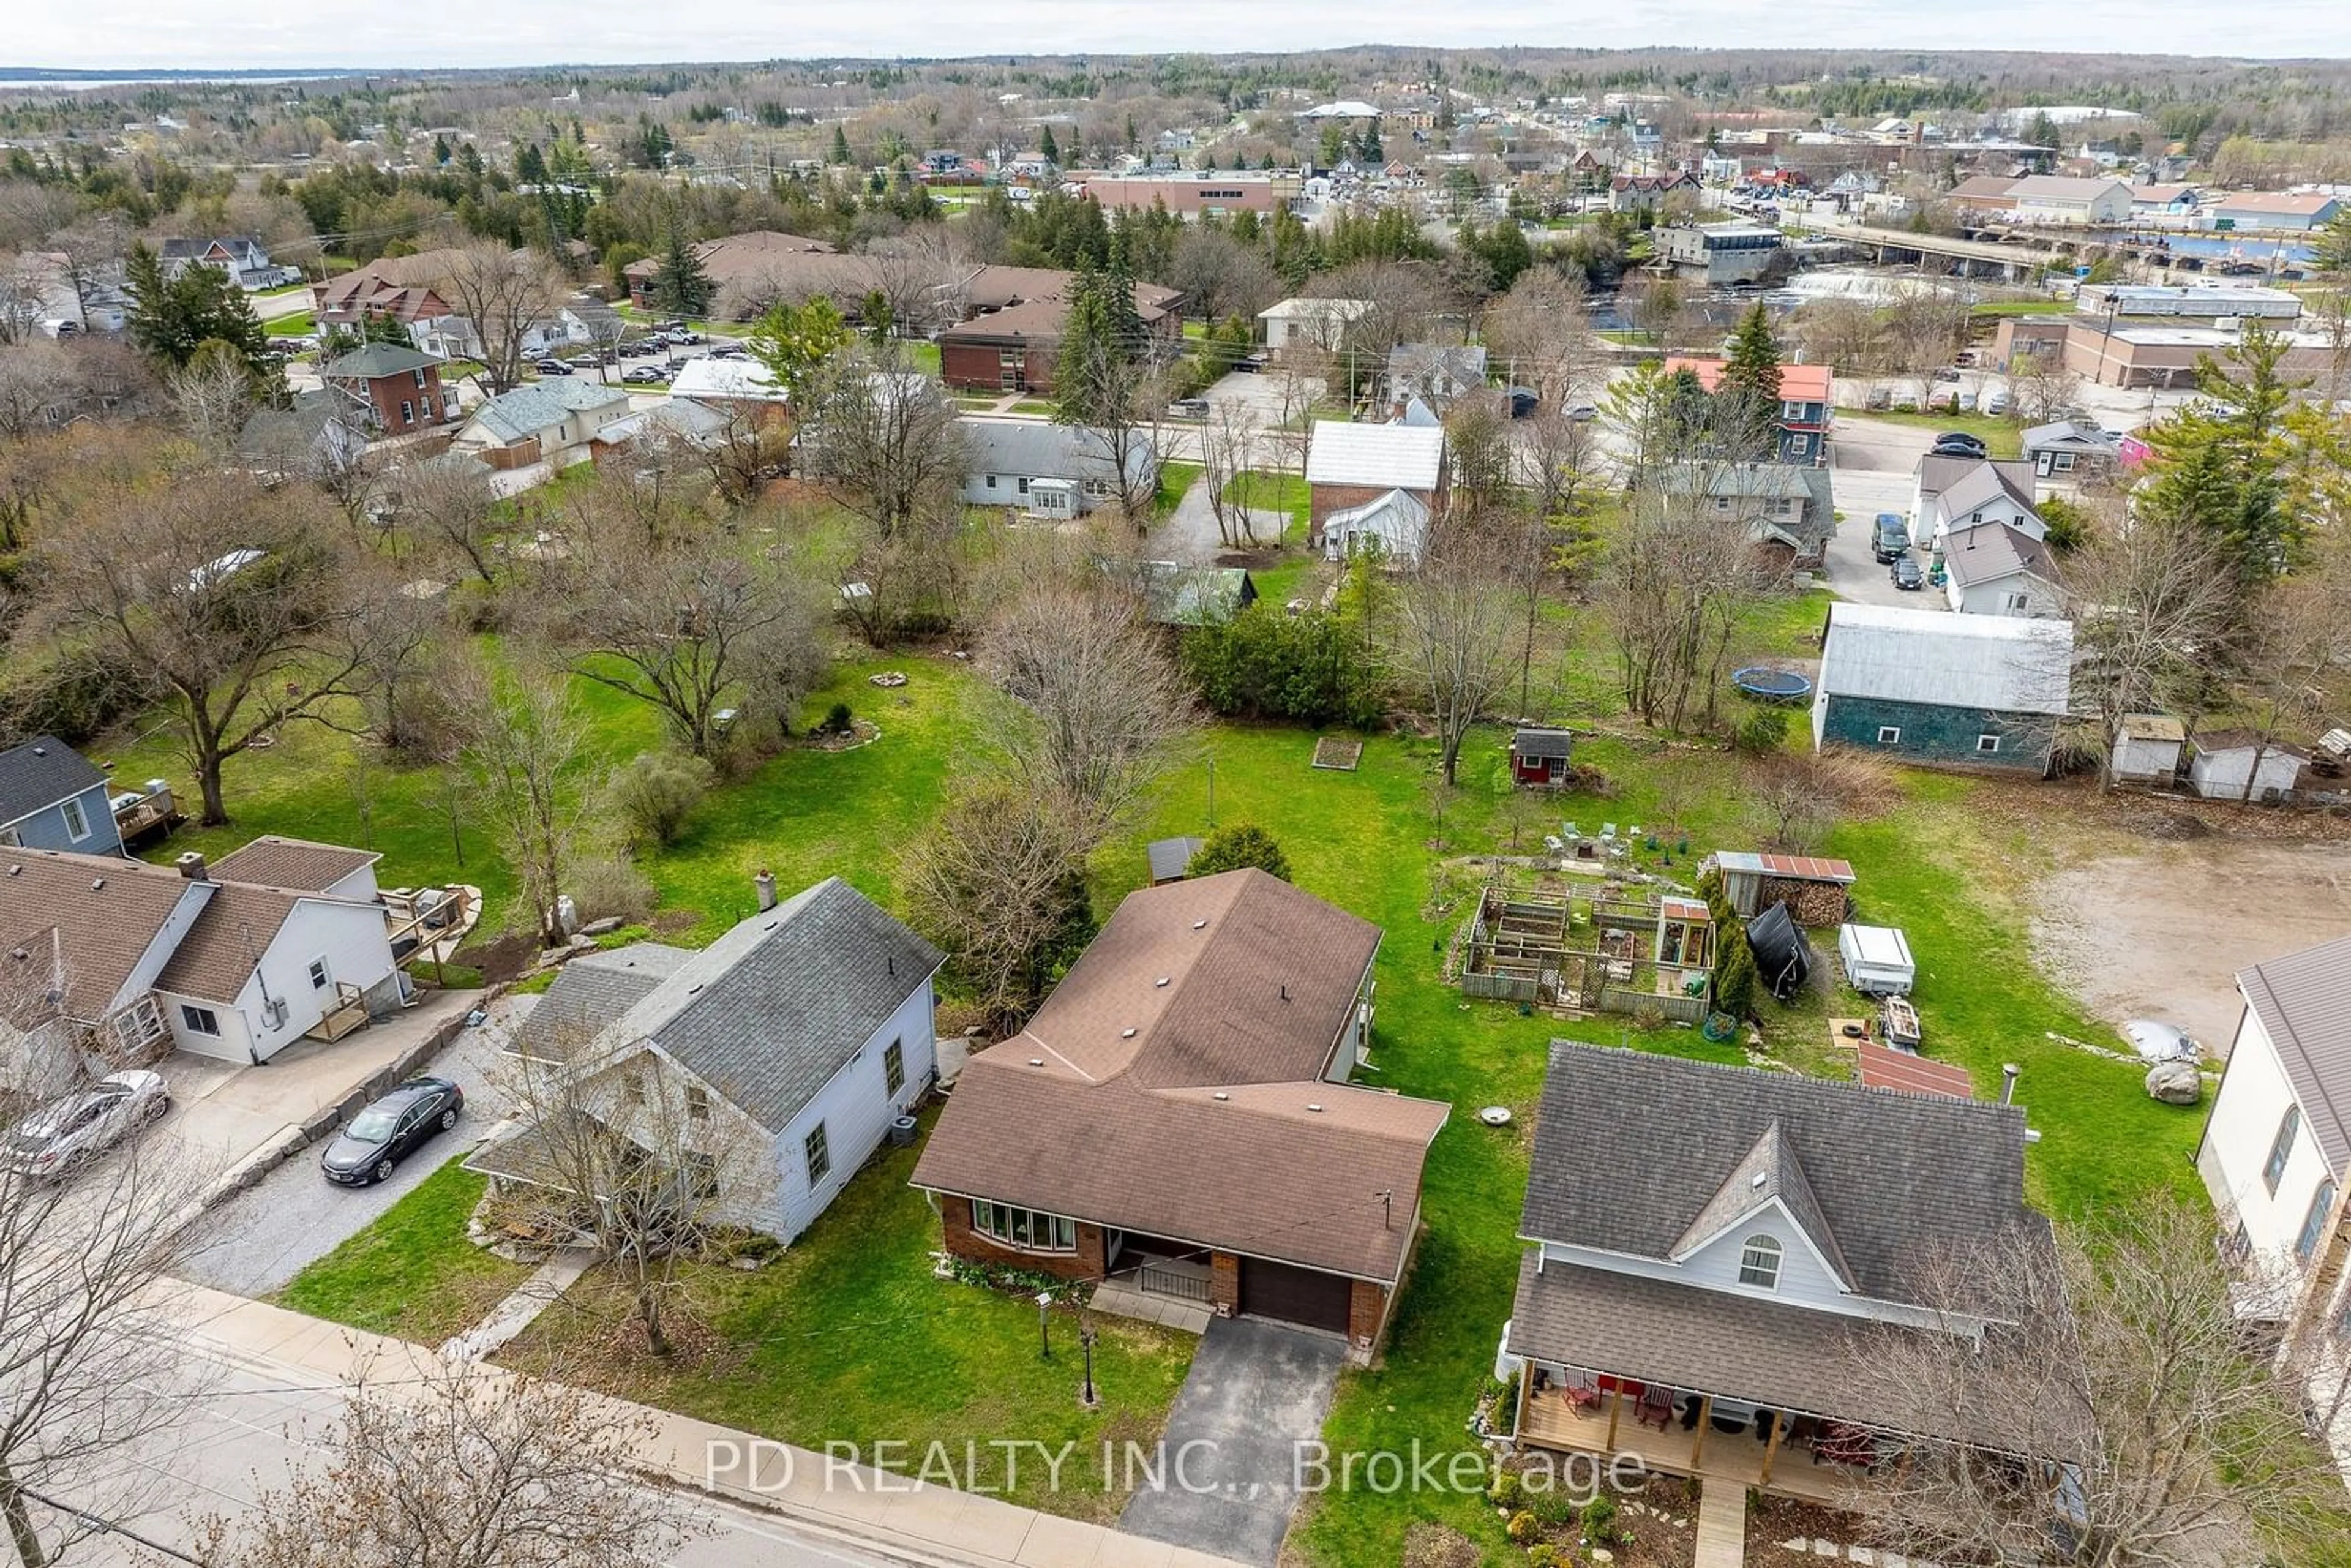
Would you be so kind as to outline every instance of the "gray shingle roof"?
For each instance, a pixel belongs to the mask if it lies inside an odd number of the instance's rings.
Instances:
[[[107,781],[104,772],[52,735],[40,735],[0,754],[0,824],[10,823]]]
[[[1184,877],[1190,862],[1203,846],[1203,840],[1195,836],[1182,836],[1150,841],[1145,849],[1151,879],[1155,883]]]
[[[568,1061],[573,1054],[653,991],[692,956],[694,951],[657,943],[639,943],[628,946],[584,954],[564,964],[553,983],[525,1017],[512,1037],[509,1049],[517,1055],[555,1061]]]
[[[2351,937],[2345,937],[2250,967],[2237,975],[2239,988],[2277,1053],[2331,1170],[2339,1174],[2351,1166]]]
[[[1832,604],[1818,685],[1827,695],[1993,712],[2064,716],[2069,711],[2074,630],[2070,622],[1953,613],[1842,601]]]
[[[1945,538],[1945,566],[1950,577],[1963,587],[1996,580],[2021,573],[2029,573],[2053,583],[2055,578],[2046,549],[2029,535],[2005,522],[1991,522],[1955,530]]]
[[[326,378],[370,380],[439,366],[443,361],[431,355],[407,346],[383,342],[370,342],[341,355],[321,368],[320,374]]]
[[[770,1131],[782,1129],[905,999],[925,985],[943,959],[942,953],[836,876],[737,925],[680,965],[599,1038],[599,1056],[649,1040],[731,1104]]]
[[[1858,1291],[1881,1301],[1918,1301],[1917,1269],[1942,1249],[1971,1244],[2034,1219],[2022,1200],[2024,1117],[2021,1109],[1554,1041],[1520,1230],[1525,1237],[1647,1259],[1667,1259],[1731,1178],[1744,1176],[1776,1122],[1783,1154],[1799,1164],[1812,1200],[1798,1197],[1790,1208],[1843,1263]],[[1638,1181],[1624,1180],[1628,1137],[1640,1148]]]
[[[1904,1333],[1838,1314],[1552,1260],[1538,1269],[1536,1252],[1523,1258],[1508,1333],[1512,1354],[1602,1374],[1868,1426],[1902,1426],[1898,1413],[1915,1408],[1916,1401],[1868,1385],[1865,1337]],[[1936,1435],[1992,1437],[1991,1432]]]
[[[1674,1257],[1686,1257],[1743,1220],[1777,1202],[1819,1250],[1832,1271],[1848,1290],[1854,1284],[1850,1269],[1782,1123],[1774,1118],[1745,1158],[1733,1170],[1673,1246]]]
[[[518,386],[483,403],[475,412],[473,421],[504,444],[520,442],[561,423],[569,413],[603,408],[614,402],[626,403],[629,396],[622,388],[606,386],[569,376]]]
[[[987,419],[966,416],[956,422],[967,447],[966,467],[968,473],[1059,478],[1080,482],[1108,480],[1114,471],[1105,443],[1086,428],[1034,420]],[[1154,458],[1148,440],[1137,440],[1128,452],[1129,466],[1138,477],[1148,473]]]

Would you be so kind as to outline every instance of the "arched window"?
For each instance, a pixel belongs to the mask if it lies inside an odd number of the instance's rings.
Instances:
[[[2281,1121],[2263,1170],[2263,1179],[2268,1191],[2274,1197],[2288,1162],[2298,1133],[2301,1117],[2298,1105],[2289,1105]]]
[[[1782,1257],[1782,1246],[1776,1239],[1767,1234],[1757,1234],[1749,1238],[1743,1242],[1739,1271],[1740,1284],[1774,1291],[1778,1282]]]
[[[2314,1195],[2295,1244],[2295,1256],[2301,1262],[2309,1263],[2316,1249],[2325,1224],[2334,1207],[2338,1186],[2331,1177],[2322,1181]]]

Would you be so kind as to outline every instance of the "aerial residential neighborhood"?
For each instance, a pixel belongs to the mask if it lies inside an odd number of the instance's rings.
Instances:
[[[0,1559],[255,1568],[2351,1568],[2351,32],[2147,0],[2127,49],[2044,14],[100,18],[39,5],[0,81]]]

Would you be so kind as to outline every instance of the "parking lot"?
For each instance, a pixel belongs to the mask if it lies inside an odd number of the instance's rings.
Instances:
[[[467,1098],[463,1119],[454,1132],[439,1135],[401,1164],[388,1182],[359,1189],[328,1183],[318,1167],[319,1143],[299,1150],[246,1189],[199,1218],[183,1239],[188,1254],[178,1272],[195,1282],[246,1296],[266,1296],[370,1223],[440,1166],[471,1152],[505,1113],[507,1103],[496,1071],[510,1004],[502,1000],[485,1027],[464,1030],[421,1071],[456,1082]],[[246,1075],[269,1072],[266,1067],[246,1070]]]
[[[1894,587],[1887,565],[1877,561],[1874,551],[1875,518],[1879,513],[1896,513],[1910,522],[1917,462],[1932,443],[1932,432],[1841,413],[1836,424],[1833,455],[1835,507],[1843,517],[1828,546],[1823,572],[1829,586],[1841,597],[1860,602],[1923,610],[1947,610],[1947,600],[1932,587],[1907,591]]]

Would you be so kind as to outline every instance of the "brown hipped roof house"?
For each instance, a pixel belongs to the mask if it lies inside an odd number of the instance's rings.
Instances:
[[[1220,1315],[1242,1313],[1345,1335],[1356,1358],[1368,1359],[1385,1324],[1418,1224],[1422,1164],[1448,1107],[1347,1083],[1369,1037],[1377,928],[1261,872],[1249,868],[1131,893],[1024,1031],[971,1058],[912,1178],[935,1197],[950,1253],[1091,1281],[1116,1278],[1138,1289],[1207,1302]]]

